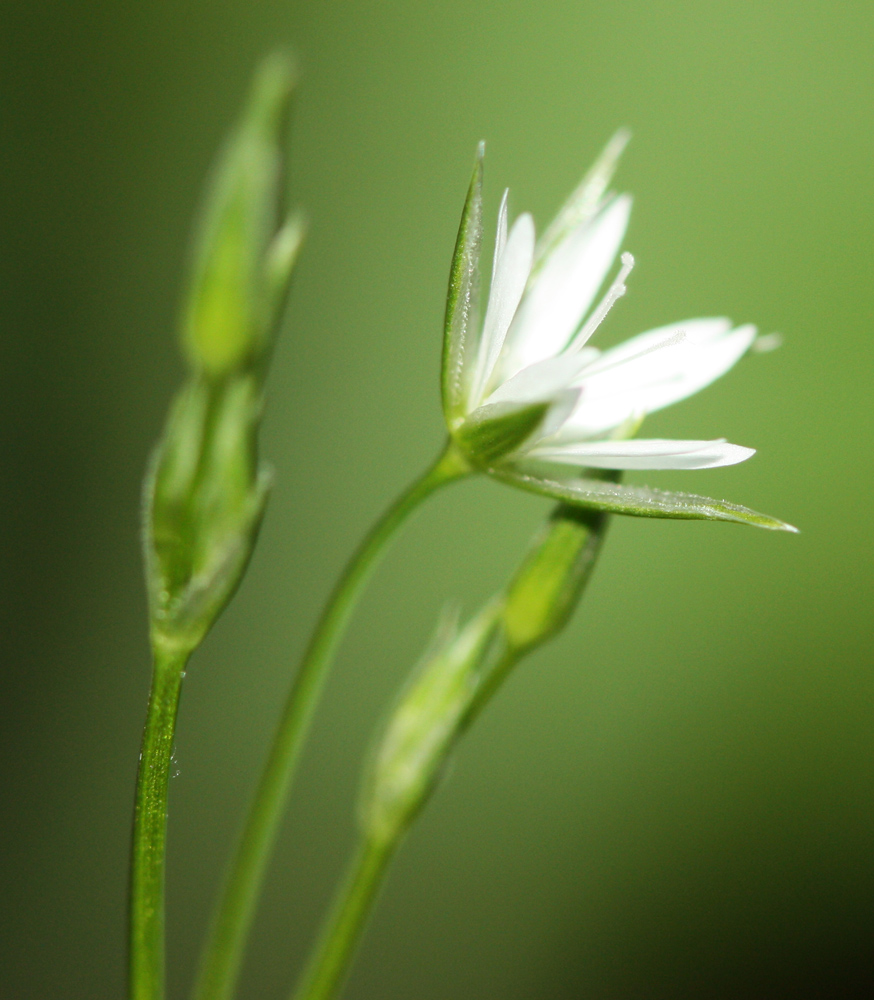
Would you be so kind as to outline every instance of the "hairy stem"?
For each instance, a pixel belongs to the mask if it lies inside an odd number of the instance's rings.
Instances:
[[[155,645],[154,665],[136,784],[131,865],[130,906],[130,1000],[162,1000],[164,993],[164,891],[168,786],[178,705],[188,651],[164,650]]]

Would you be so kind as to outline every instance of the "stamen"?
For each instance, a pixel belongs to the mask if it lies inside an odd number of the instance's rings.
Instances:
[[[626,293],[625,280],[633,268],[635,263],[633,255],[627,252],[622,254],[621,259],[622,266],[619,273],[603,298],[586,323],[571,341],[565,352],[576,352],[585,345],[603,321],[616,301]]]
[[[594,375],[599,375],[616,367],[633,362],[651,353],[680,344],[686,339],[686,330],[680,330],[664,340],[629,357],[617,360],[610,364],[600,366],[595,362],[581,373],[586,379]],[[608,351],[601,357],[608,357],[610,352]]]

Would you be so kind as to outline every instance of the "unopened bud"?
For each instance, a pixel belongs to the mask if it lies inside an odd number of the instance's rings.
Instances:
[[[266,499],[270,477],[258,464],[255,438],[262,407],[260,390],[253,375],[217,384],[195,379],[178,396],[146,481],[146,516],[145,549],[154,640],[192,648],[200,642],[236,588],[253,549]]]
[[[596,559],[608,519],[606,514],[562,504],[558,506],[535,539],[527,556],[506,590],[502,622],[506,640],[511,649],[522,652],[545,641],[564,626],[578,601]]]
[[[455,619],[444,623],[437,637],[396,704],[367,772],[361,803],[361,820],[366,837],[385,844],[396,839],[413,818],[436,782],[484,677],[490,643],[495,633],[500,610],[497,604],[490,604],[460,632]]]
[[[288,229],[279,223],[285,174],[283,149],[286,118],[295,80],[294,67],[287,57],[277,54],[265,61],[256,77],[245,113],[221,154],[208,190],[195,245],[190,282],[183,315],[183,341],[194,368],[212,378],[220,378],[247,368],[264,351],[276,320],[277,281],[280,277],[285,288],[300,239],[300,226]],[[289,233],[282,246],[282,266],[278,271],[269,251],[279,233]]]

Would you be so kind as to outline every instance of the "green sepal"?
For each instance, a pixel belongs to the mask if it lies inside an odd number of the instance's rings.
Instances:
[[[526,406],[510,403],[487,404],[478,408],[453,433],[454,441],[474,465],[487,468],[514,452],[540,427],[552,403],[548,402],[537,402]]]
[[[443,409],[447,426],[451,428],[464,412],[465,380],[465,352],[476,349],[476,345],[467,343],[478,328],[479,262],[482,243],[482,191],[484,144],[480,143],[477,150],[476,160],[462,215],[451,265],[445,313],[441,384]]]
[[[255,436],[263,405],[254,376],[216,384],[201,380],[190,383],[175,400],[163,437],[154,454],[144,485],[144,546],[152,635],[157,644],[193,650],[201,641],[237,587],[253,550],[265,506],[272,474],[258,465]]]
[[[551,253],[570,232],[593,217],[597,210],[615,171],[620,157],[631,136],[627,129],[620,129],[612,137],[594,164],[564,204],[536,245],[533,273],[537,272]]]
[[[297,261],[306,231],[306,224],[303,214],[299,211],[294,211],[277,232],[267,249],[264,262],[265,293],[267,302],[268,324],[271,329],[275,329],[279,324],[284,310],[294,268]]]
[[[559,480],[529,474],[518,469],[501,468],[490,471],[496,478],[531,492],[590,509],[633,516],[674,519],[726,521],[747,524],[767,529],[795,532],[799,529],[777,519],[738,505],[693,494],[658,490],[647,487],[622,485],[602,480],[586,478]]]
[[[292,61],[280,53],[265,60],[257,74],[244,115],[219,156],[206,196],[195,238],[188,290],[183,306],[182,340],[194,370],[219,379],[249,366],[266,348],[275,318],[275,275],[270,279],[267,252],[278,231],[284,171],[284,131],[296,75]]]

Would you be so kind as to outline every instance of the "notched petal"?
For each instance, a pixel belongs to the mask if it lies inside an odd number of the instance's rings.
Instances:
[[[502,229],[506,229],[506,201],[502,206],[502,214],[498,232],[495,264],[481,340],[478,349],[478,359],[472,381],[470,400],[471,408],[479,404],[501,351],[506,335],[523,295],[530,272],[535,238],[533,218],[525,212],[516,220],[508,237],[502,235]]]
[[[694,441],[651,439],[632,439],[583,442],[549,443],[530,451],[531,458],[591,468],[622,470],[640,469],[645,470],[685,469],[690,470],[712,468],[737,464],[746,460],[756,453],[754,449],[732,444],[723,439],[708,441]]]

